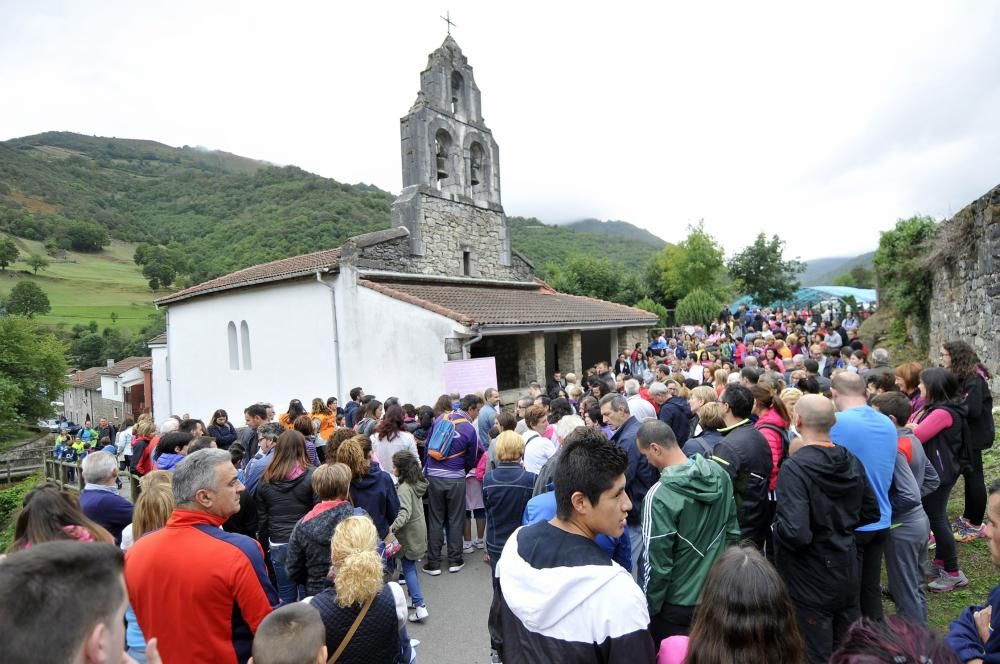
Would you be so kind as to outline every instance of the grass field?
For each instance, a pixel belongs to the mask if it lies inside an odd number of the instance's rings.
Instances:
[[[35,276],[25,262],[31,252],[45,255],[44,248],[40,242],[13,237],[21,252],[20,259],[0,274],[0,296],[5,295],[21,280],[34,280],[46,293],[52,306],[51,313],[38,318],[42,322],[53,325],[64,324],[68,327],[96,321],[100,327],[115,325],[124,329],[137,330],[147,324],[149,314],[153,313],[152,301],[156,295],[149,288],[139,269],[132,260],[135,245],[116,241],[99,254],[68,252],[65,259],[50,259],[50,265]],[[117,314],[117,323],[112,323],[112,313]]]
[[[946,634],[950,622],[956,618],[966,606],[984,604],[990,591],[1000,583],[1000,571],[992,563],[987,540],[981,539],[971,542],[957,544],[958,548],[959,565],[970,581],[968,586],[945,594],[928,593],[929,622],[931,627],[940,634]],[[984,452],[984,471],[987,487],[1000,477],[1000,444],[995,444],[994,447]],[[953,489],[949,503],[949,521],[961,515],[964,508],[964,482],[960,479]],[[895,611],[888,604],[887,611]]]

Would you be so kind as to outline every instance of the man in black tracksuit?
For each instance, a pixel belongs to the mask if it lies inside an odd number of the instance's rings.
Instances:
[[[880,520],[879,508],[861,462],[845,448],[831,443],[830,431],[836,420],[833,402],[819,395],[804,395],[796,405],[794,419],[800,437],[793,442],[791,455],[781,467],[776,486],[777,507],[773,529],[776,568],[784,580],[795,607],[810,664],[826,663],[851,624],[860,617],[860,582],[854,531],[856,527]]]
[[[753,425],[749,418],[755,401],[749,389],[740,384],[729,384],[720,399],[727,428],[718,430],[724,437],[713,449],[711,458],[722,466],[730,476],[737,505],[737,517],[743,539],[751,541],[762,552],[770,524],[770,514],[768,496],[768,487],[773,463],[770,446],[766,439]]]

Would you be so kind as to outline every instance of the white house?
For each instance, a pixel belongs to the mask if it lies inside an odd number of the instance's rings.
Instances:
[[[267,400],[281,413],[290,399],[338,396],[342,402],[354,385],[380,397],[397,396],[406,403],[431,404],[445,389],[443,370],[445,361],[492,356],[497,360],[497,388],[516,391],[534,380],[544,383],[553,370],[577,371],[646,339],[646,330],[658,323],[656,315],[626,306],[556,292],[533,276],[533,265],[511,248],[510,229],[500,201],[499,152],[490,130],[484,125],[472,70],[451,36],[429,58],[416,103],[401,121],[404,189],[393,205],[394,228],[351,238],[343,246],[243,269],[159,299],[156,305],[167,307],[167,338],[152,342],[155,417],[185,413],[207,420],[215,409],[223,407],[238,424],[245,406]]]
[[[135,416],[149,408],[149,380],[152,364],[149,357],[134,356],[120,361],[108,360],[106,367],[94,367],[72,373],[68,378],[68,383],[63,395],[64,415],[70,420],[81,424],[89,417],[95,423],[102,417],[119,424],[126,416]]]

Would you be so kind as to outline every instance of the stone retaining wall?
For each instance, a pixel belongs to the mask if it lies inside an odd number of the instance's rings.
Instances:
[[[940,347],[943,342],[957,338],[964,339],[972,345],[992,375],[991,386],[993,393],[1000,393],[1000,336],[997,332],[1000,328],[1000,187],[996,187],[944,223],[954,225],[949,233],[941,231],[938,240],[958,244],[948,250],[955,256],[945,261],[944,267],[933,271],[930,310],[930,360],[936,364]]]

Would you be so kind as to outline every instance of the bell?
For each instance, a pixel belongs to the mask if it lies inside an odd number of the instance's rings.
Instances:
[[[437,163],[437,179],[446,179],[448,175],[446,168],[446,159],[443,155],[438,155],[436,159]]]

